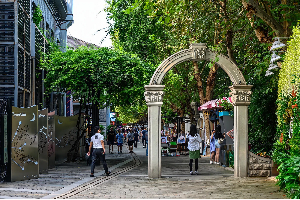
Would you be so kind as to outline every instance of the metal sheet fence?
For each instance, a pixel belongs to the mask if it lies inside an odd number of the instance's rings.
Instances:
[[[10,101],[0,100],[0,145],[1,149],[0,154],[0,182],[7,181],[17,181],[38,178],[40,173],[47,173],[49,168],[55,167],[55,162],[62,162],[67,159],[68,153],[76,141],[78,136],[78,115],[69,117],[54,116],[52,112],[48,117],[48,109],[38,111],[37,105],[29,108],[19,108],[11,106],[12,102]],[[82,126],[84,120],[80,120],[79,126]]]
[[[22,108],[12,107],[12,118],[11,151],[11,181],[17,181],[35,178],[39,178],[39,167],[38,162],[39,158],[38,147],[38,110],[37,105],[29,108]]]
[[[51,169],[55,167],[55,124],[54,115],[51,115],[51,117],[49,112],[48,119],[48,138],[47,136],[48,142],[48,169]]]
[[[48,109],[46,109],[38,111],[38,128],[39,134],[38,132],[39,153],[39,173],[48,173]]]
[[[9,181],[10,181],[11,173],[10,168],[11,170],[11,164],[9,161],[11,158],[10,151],[11,153],[10,146],[10,142],[11,135],[9,134],[11,131],[11,106],[12,102],[11,99],[0,99],[0,148],[1,146],[0,155],[0,182]]]
[[[56,143],[55,150],[55,160],[59,162],[61,162],[66,161],[68,152],[71,149],[77,138],[78,129],[77,124],[78,119],[78,115],[74,115],[76,116],[65,117],[59,116],[55,116],[55,138],[56,136],[55,143]]]

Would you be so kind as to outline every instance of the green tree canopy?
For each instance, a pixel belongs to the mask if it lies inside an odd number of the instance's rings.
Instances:
[[[144,85],[149,82],[150,79],[153,72],[153,66],[140,60],[137,56],[123,52],[125,51],[110,49],[105,47],[101,48],[93,48],[81,47],[75,50],[68,50],[64,52],[59,51],[58,48],[52,48],[51,54],[47,54],[42,62],[42,67],[48,72],[45,81],[46,88],[50,91],[54,91],[58,89],[61,91],[66,91],[71,90],[74,98],[82,97],[81,98],[89,99],[89,102],[97,102],[100,106],[104,106],[105,103],[112,104],[116,106],[125,106],[137,104],[142,104],[143,100]]]
[[[253,151],[271,152],[273,146],[265,144],[273,142],[276,130],[276,120],[275,111],[277,106],[275,101],[277,92],[278,69],[273,70],[274,75],[265,78],[265,73],[270,63],[270,54],[269,49],[273,41],[273,37],[280,36],[289,37],[293,26],[299,18],[299,0],[282,1],[266,0],[203,0],[197,1],[183,0],[166,1],[146,0],[107,0],[109,6],[107,10],[110,14],[111,23],[110,32],[114,40],[114,45],[118,48],[141,55],[150,55],[141,57],[146,58],[157,66],[169,56],[183,49],[188,48],[190,44],[195,42],[207,43],[209,48],[228,56],[241,70],[248,84],[255,85],[252,89],[252,96],[253,100],[249,107],[249,122],[251,126],[249,130],[249,139]],[[194,97],[199,94],[200,102],[229,95],[228,86],[233,85],[225,72],[218,66],[208,67],[203,63],[193,63],[194,69],[190,66],[189,70],[195,70],[189,74],[197,79],[198,94],[193,92]],[[179,91],[187,85],[192,86],[191,79],[185,79],[184,71],[189,69],[184,65],[174,67],[171,74],[167,75],[164,82],[166,94],[163,107],[168,106],[164,113],[172,113],[169,109],[180,111],[172,108],[182,108],[190,96]],[[176,94],[187,95],[186,97],[177,98]]]

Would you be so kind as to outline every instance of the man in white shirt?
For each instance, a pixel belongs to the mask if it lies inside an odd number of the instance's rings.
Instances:
[[[99,127],[100,126],[96,126],[95,125],[94,130],[95,135],[92,136],[89,148],[89,152],[86,154],[89,156],[91,152],[92,148],[93,148],[92,156],[91,173],[90,177],[94,177],[94,171],[96,163],[97,158],[100,158],[100,162],[102,162],[103,166],[104,169],[107,176],[110,174],[110,170],[109,172],[108,169],[105,158],[105,150],[104,141],[104,137],[105,136],[101,135],[101,131]]]

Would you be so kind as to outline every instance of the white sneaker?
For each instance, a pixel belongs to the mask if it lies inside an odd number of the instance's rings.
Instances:
[[[213,161],[210,161],[210,164],[213,164]]]
[[[214,160],[213,164],[217,164]]]
[[[215,163],[218,165],[221,163],[219,162]]]
[[[195,171],[194,174],[197,175],[198,175],[198,171]]]
[[[193,175],[193,171],[190,171],[190,175]]]

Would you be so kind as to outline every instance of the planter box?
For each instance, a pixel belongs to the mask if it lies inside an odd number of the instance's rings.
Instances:
[[[220,112],[219,113],[219,117],[224,116],[231,116],[233,112],[231,111],[222,111]]]

